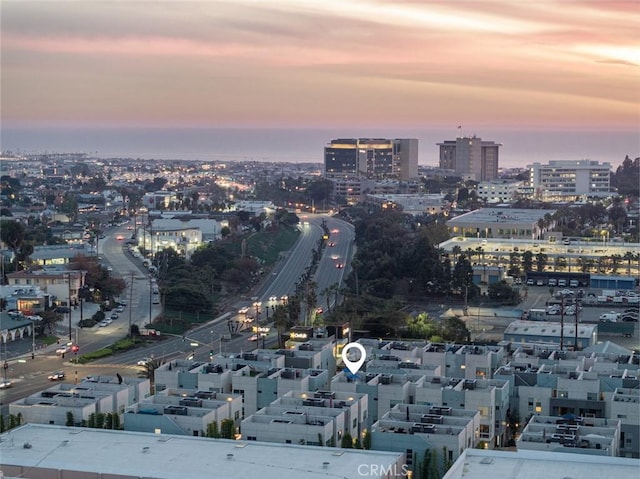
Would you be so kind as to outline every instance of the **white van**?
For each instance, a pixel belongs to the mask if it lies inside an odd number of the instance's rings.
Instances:
[[[557,286],[557,280],[554,278],[550,278],[548,281],[548,286]]]
[[[599,316],[599,320],[603,322],[617,322],[620,317],[620,313],[610,312],[608,313],[604,313]]]
[[[572,288],[577,288],[579,285],[579,281],[577,280],[570,280],[569,286]]]
[[[566,287],[567,285],[567,281],[565,279],[562,279],[558,280],[558,286],[561,287]]]

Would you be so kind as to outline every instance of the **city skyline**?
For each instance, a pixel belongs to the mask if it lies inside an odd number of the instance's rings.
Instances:
[[[457,124],[470,125],[484,138],[500,141],[484,131],[555,131],[600,131],[606,143],[607,131],[633,135],[638,126],[638,50],[633,43],[640,14],[637,2],[436,2],[333,1],[99,2],[21,2],[8,0],[2,4],[2,118],[3,128],[66,127],[132,127],[348,128],[355,129],[410,128],[455,129]]]

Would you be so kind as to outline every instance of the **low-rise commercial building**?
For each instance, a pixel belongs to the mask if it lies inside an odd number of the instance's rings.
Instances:
[[[372,451],[291,445],[284,447],[280,444],[144,433],[111,430],[28,424],[0,435],[2,446],[0,466],[6,477],[70,477],[124,479],[137,479],[152,474],[155,479],[200,479],[214,476],[229,479],[244,479],[254,477],[273,479],[300,477],[307,479],[325,479],[332,476],[355,478],[363,476],[378,479],[398,479],[407,475],[404,454],[393,452]]]

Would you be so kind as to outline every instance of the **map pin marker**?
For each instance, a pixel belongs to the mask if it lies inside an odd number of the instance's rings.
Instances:
[[[344,363],[351,373],[354,375],[357,373],[365,361],[366,357],[366,352],[364,347],[360,343],[352,342],[345,345],[342,351],[342,359]],[[348,356],[348,351],[351,349],[357,349],[360,353],[360,358],[356,361],[351,361]]]

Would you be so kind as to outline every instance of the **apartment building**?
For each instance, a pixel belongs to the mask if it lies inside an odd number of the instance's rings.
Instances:
[[[126,409],[123,418],[124,430],[160,434],[172,434],[194,436],[206,436],[208,425],[215,422],[219,425],[225,419],[232,419],[238,427],[241,421],[242,403],[242,396],[238,395],[213,392],[182,389],[166,389],[160,393],[142,400]]]
[[[547,347],[530,346],[515,349],[512,361],[496,370],[495,377],[507,379],[513,386],[510,403],[512,412],[522,419],[537,415],[548,416],[559,416],[570,415],[588,420],[592,418],[601,418],[614,422],[620,421],[620,456],[640,458],[639,387],[639,356],[635,354],[610,354],[587,351],[562,351]]]
[[[357,341],[364,346],[367,353],[367,358],[371,358],[366,367],[367,373],[372,371],[371,361],[394,361],[399,363],[391,366],[397,369],[414,369],[406,372],[416,374],[422,372],[429,376],[439,375],[469,379],[490,379],[494,370],[501,364],[505,356],[505,352],[503,346],[479,345],[467,345],[436,343],[421,341],[397,341],[361,339]]]
[[[343,436],[348,429],[345,411],[340,408],[305,406],[300,407],[286,406],[270,406],[261,409],[243,420],[241,424],[241,430],[244,438],[248,441],[275,442],[286,444],[293,444],[323,446],[334,446],[339,445]]]
[[[415,398],[415,404],[419,405],[438,406],[478,411],[480,415],[479,438],[485,446],[490,448],[503,446],[507,439],[506,421],[509,408],[509,381],[501,379],[468,379],[437,376],[424,381],[420,387],[416,387]]]
[[[32,423],[66,425],[69,419],[67,413],[71,413],[75,424],[79,425],[83,422],[87,422],[92,414],[105,413],[114,413],[123,414],[126,408],[149,396],[150,392],[150,383],[148,379],[134,378],[130,377],[122,378],[111,376],[97,376],[83,379],[79,384],[59,383],[45,390],[20,399],[9,404],[9,413],[15,415],[21,414],[24,423]]]
[[[526,166],[530,172],[529,184],[534,190],[534,196],[544,201],[577,201],[592,198],[603,198],[611,195],[610,177],[611,173],[611,164],[588,160],[569,161],[565,160],[549,161],[549,164],[534,163]]]
[[[23,310],[31,310],[32,306],[36,310],[44,306],[42,297],[34,297],[30,300],[26,299],[26,296],[31,296],[30,289],[31,287],[35,293],[36,288],[42,291],[61,304],[68,305],[73,305],[78,303],[78,292],[84,283],[84,278],[87,271],[75,270],[51,269],[44,269],[40,270],[24,270],[6,274],[8,285],[24,288],[23,293],[25,297],[20,305]]]
[[[412,458],[412,464],[424,460],[425,451],[430,450],[433,455],[431,460],[437,463],[442,464],[455,461],[465,449],[476,447],[480,432],[480,412],[446,407],[403,404],[397,404],[373,424],[371,430],[372,450],[379,450],[403,452],[407,458]]]
[[[567,415],[563,417],[538,415],[531,418],[518,438],[516,444],[518,450],[531,450],[609,456],[615,457],[619,455],[620,421],[616,421],[597,418],[586,418]]]
[[[271,406],[278,407],[297,408],[301,408],[309,406],[318,407],[342,409],[345,413],[345,421],[346,427],[345,431],[349,433],[354,439],[364,433],[368,426],[368,399],[366,394],[356,393],[341,393],[333,391],[318,390],[316,391],[290,391],[272,402]]]

